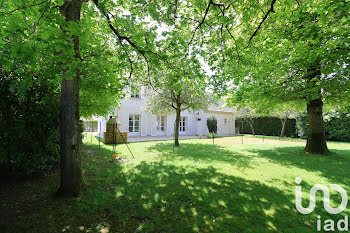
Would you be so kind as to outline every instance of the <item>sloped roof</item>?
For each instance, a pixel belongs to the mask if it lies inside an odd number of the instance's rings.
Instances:
[[[206,111],[218,112],[233,113],[235,112],[235,108],[229,107],[227,107],[225,103],[221,101],[218,101],[217,104],[210,105]]]

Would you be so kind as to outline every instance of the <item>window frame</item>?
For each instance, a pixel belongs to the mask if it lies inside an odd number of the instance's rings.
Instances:
[[[134,84],[130,85],[130,97],[136,99],[141,99],[141,86],[137,85],[132,85]]]
[[[157,118],[157,131],[160,132],[165,132],[166,118],[166,116],[162,115],[158,115]]]
[[[187,117],[180,117],[179,128],[179,132],[187,132]]]
[[[141,118],[140,114],[129,114],[128,123],[129,123],[128,128],[129,132],[132,133],[140,133],[140,124]]]

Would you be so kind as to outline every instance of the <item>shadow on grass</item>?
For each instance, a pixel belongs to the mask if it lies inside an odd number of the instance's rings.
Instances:
[[[116,200],[117,206],[121,207],[121,212],[115,213],[114,219],[119,219],[121,225],[126,225],[130,231],[139,230],[143,232],[203,232],[207,231],[224,232],[240,232],[249,230],[263,232],[285,227],[282,219],[294,214],[291,208],[293,199],[286,196],[280,191],[269,187],[258,182],[249,181],[217,172],[213,167],[198,169],[189,171],[184,168],[157,162],[149,163],[144,162],[132,169],[120,186],[115,186]],[[277,216],[281,218],[282,222],[277,222]]]
[[[350,180],[350,171],[349,167],[350,161],[350,155],[348,150],[340,150],[332,149],[332,153],[328,155],[317,155],[311,154],[304,152],[303,147],[299,146],[294,146],[292,147],[277,147],[273,149],[250,149],[246,151],[250,152],[255,153],[259,156],[267,159],[275,163],[280,164],[285,166],[296,167],[309,171],[314,172],[320,172],[323,177],[330,179],[333,183],[346,185],[344,188],[349,186]]]
[[[250,156],[242,155],[233,151],[229,150],[222,146],[218,145],[207,144],[201,143],[184,143],[179,147],[173,148],[172,143],[158,143],[154,145],[147,148],[148,152],[155,152],[164,158],[171,159],[179,160],[184,159],[190,159],[195,161],[199,161],[208,163],[215,162],[226,162],[235,165],[240,168],[251,168],[252,161]]]
[[[98,150],[96,146],[84,146],[83,166],[87,189],[79,198],[73,199],[53,200],[38,207],[23,217],[10,228],[12,232],[63,232],[199,232],[310,232],[316,229],[316,217],[312,215],[301,215],[294,208],[294,196],[262,183],[220,173],[213,167],[188,169],[181,166],[175,166],[161,161],[153,162],[142,162],[136,165],[109,162],[111,151],[104,148]],[[200,155],[190,155],[197,159],[204,159],[210,154],[208,159],[216,160],[215,155],[224,157],[222,161],[231,161],[232,153],[227,152],[222,148],[211,148],[204,145],[191,145]],[[317,207],[315,213],[325,216],[324,210]],[[184,144],[182,148],[187,149]]]

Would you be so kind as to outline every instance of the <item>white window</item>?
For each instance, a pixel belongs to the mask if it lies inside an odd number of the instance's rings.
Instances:
[[[140,99],[141,98],[140,91],[141,93],[141,89],[140,87],[135,85],[131,85],[130,89],[131,93],[131,98],[136,98]]]
[[[131,94],[132,99],[133,98],[137,98],[140,99],[141,98],[139,93],[135,94]]]
[[[182,132],[186,132],[187,124],[186,122],[187,118],[185,117],[180,117],[180,126],[179,131]]]
[[[129,132],[139,132],[140,122],[140,115],[129,115]]]
[[[157,116],[157,131],[164,132],[165,130],[165,125],[166,117],[164,116]]]

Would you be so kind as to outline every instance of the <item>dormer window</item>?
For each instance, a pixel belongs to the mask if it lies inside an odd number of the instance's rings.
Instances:
[[[131,98],[136,98],[140,99],[141,98],[139,94],[131,94]]]
[[[130,91],[131,97],[132,98],[134,98],[141,99],[140,90],[141,89],[140,86],[135,85],[131,85]]]

